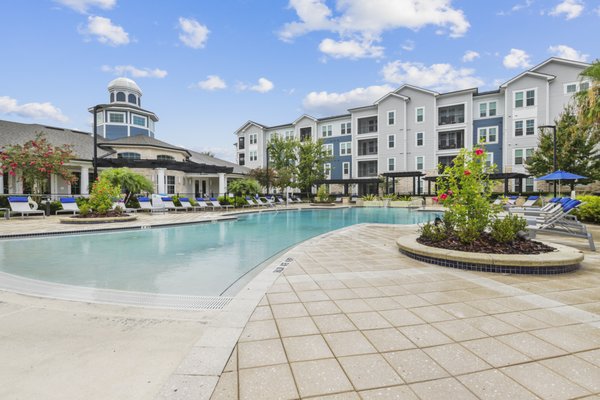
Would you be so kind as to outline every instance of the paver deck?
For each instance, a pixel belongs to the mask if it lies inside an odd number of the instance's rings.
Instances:
[[[444,268],[415,261],[400,254],[395,244],[396,239],[415,227],[372,225],[360,225],[304,242],[285,255],[294,259],[264,296],[250,318],[222,374],[211,399],[499,399],[554,399],[599,398],[600,391],[600,255],[588,251],[581,269],[571,274],[546,276],[490,274]],[[585,243],[549,236],[542,238],[556,240],[585,250]]]

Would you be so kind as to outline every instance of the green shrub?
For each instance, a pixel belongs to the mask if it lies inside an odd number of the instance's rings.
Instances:
[[[230,197],[226,196],[220,196],[216,199],[218,200],[220,204],[225,205],[229,205],[231,204],[231,200]]]
[[[84,216],[89,214],[91,211],[91,210],[90,206],[86,203],[79,206],[80,214]]]
[[[448,237],[445,224],[426,223],[420,227],[419,232],[421,238],[434,242],[438,242],[443,240]]]
[[[582,221],[596,223],[600,223],[600,196],[588,195],[578,196],[576,198],[584,203],[574,210],[575,215]]]
[[[171,198],[173,202],[173,203],[176,207],[180,207],[181,205],[180,200],[179,202],[179,197],[178,195],[175,195],[171,196]]]
[[[398,196],[397,200],[398,199],[400,201],[412,201],[412,197],[408,195],[401,195],[403,196]]]
[[[112,209],[113,199],[119,197],[120,193],[120,187],[113,185],[107,178],[101,178],[95,182],[92,187],[92,191],[88,202],[89,206],[96,212],[100,214],[105,214]]]
[[[329,201],[329,194],[326,186],[325,185],[321,185],[317,191],[316,197],[319,203],[320,202],[325,202]]]
[[[509,215],[502,219],[498,218],[494,219],[490,225],[491,230],[490,232],[493,239],[498,242],[503,243],[509,243],[515,240],[517,237],[518,232],[525,230],[527,223],[525,219],[516,215]]]
[[[373,201],[378,200],[378,196],[373,194],[370,194],[362,196],[362,200],[367,201]]]
[[[137,200],[137,196],[131,196],[129,200],[126,204],[126,207],[129,208],[140,208],[139,201]]]
[[[9,208],[8,196],[0,196],[0,208]]]
[[[241,207],[242,207],[248,204],[244,197],[242,196],[235,196],[233,204],[236,208]]]
[[[82,197],[78,197],[77,199],[76,197],[76,203],[79,208],[80,208],[84,205],[87,205],[90,199]]]
[[[63,209],[62,205],[60,201],[52,201],[50,204],[50,214],[52,215],[56,214],[56,211],[61,210]]]

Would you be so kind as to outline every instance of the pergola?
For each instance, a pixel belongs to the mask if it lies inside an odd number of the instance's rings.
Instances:
[[[336,184],[344,185],[344,195],[347,196],[348,194],[348,188],[350,184],[362,184],[360,183],[369,184],[375,184],[379,185],[380,182],[378,178],[350,178],[346,179],[336,179],[320,180],[315,182],[315,185],[319,186],[323,184],[329,184],[327,185]]]
[[[507,195],[509,191],[509,180],[513,179],[516,183],[517,179],[519,183],[518,187],[523,188],[523,179],[524,179],[530,176],[524,173],[510,172],[506,172],[504,173],[493,173],[488,175],[490,180],[504,180],[504,194]],[[444,175],[439,175],[437,176],[427,176],[423,179],[428,182],[428,194],[431,195],[431,182],[435,182],[439,179],[444,179]]]
[[[412,194],[416,195],[420,193],[421,183],[421,179],[425,174],[420,171],[406,171],[402,172],[387,172],[382,174],[386,179],[386,190],[388,195],[390,193],[389,188],[389,181],[392,177],[392,188],[391,193],[395,193],[396,183],[396,178],[412,178],[413,184],[413,189]]]

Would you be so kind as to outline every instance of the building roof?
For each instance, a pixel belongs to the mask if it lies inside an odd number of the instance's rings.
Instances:
[[[262,129],[266,129],[268,127],[264,125],[251,120],[248,120],[248,121],[235,131],[236,134],[245,130],[247,126],[252,125]]]
[[[566,64],[586,68],[590,66],[591,64],[584,62],[556,57],[551,57],[539,64],[531,68],[530,71],[535,71],[540,68],[546,65],[547,64],[554,62]]]
[[[189,150],[188,151],[191,155],[190,161],[200,164],[214,165],[218,166],[227,167],[233,168],[233,174],[247,174],[250,172],[250,168],[243,166],[241,166],[235,163],[213,157],[193,151]]]
[[[101,147],[112,147],[127,146],[154,147],[180,151],[187,153],[190,157],[191,155],[187,149],[173,145],[145,135],[136,135],[134,136],[126,137],[110,140],[104,138],[98,137],[99,145]]]
[[[37,134],[41,133],[44,134],[49,143],[55,146],[61,146],[67,143],[71,145],[76,159],[81,160],[91,160],[93,157],[93,137],[89,133],[73,130],[36,124],[26,124],[3,120],[0,120],[0,146],[5,147],[18,144],[23,144],[36,138]],[[106,149],[99,147],[97,151],[99,159],[113,153],[112,149]]]
[[[119,77],[111,81],[108,85],[108,91],[121,89],[126,90],[138,92],[141,96],[142,94],[140,87],[136,83],[136,82],[128,78],[123,77]]]
[[[500,88],[505,88],[510,84],[520,79],[525,76],[531,76],[537,78],[544,79],[548,81],[550,81],[556,78],[554,75],[547,74],[536,72],[530,71],[526,71],[522,73],[500,85]]]

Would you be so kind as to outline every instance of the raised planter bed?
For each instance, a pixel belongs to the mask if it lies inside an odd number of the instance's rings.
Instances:
[[[320,207],[329,207],[337,205],[335,204],[337,203],[322,202],[324,203],[318,202],[314,202],[316,203],[310,203],[311,206]]]
[[[539,254],[503,254],[475,253],[452,250],[427,246],[417,242],[418,234],[404,235],[396,241],[400,252],[416,260],[447,267],[486,272],[518,274],[559,274],[573,271],[579,268],[579,264],[583,261],[584,257],[583,253],[570,247],[552,243],[546,243],[557,250]]]
[[[119,216],[88,218],[74,217],[60,218],[60,222],[67,224],[92,224],[109,223],[113,223],[133,221],[137,219],[137,215],[127,215],[125,216]]]

